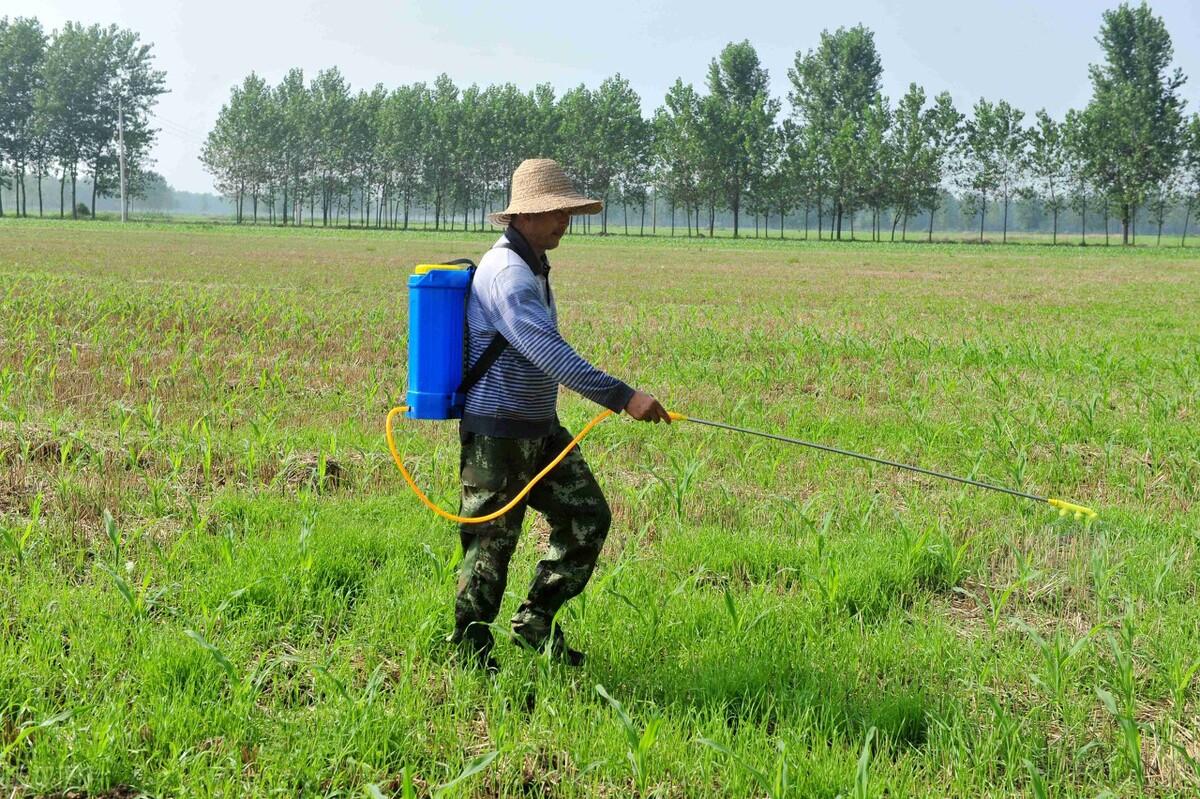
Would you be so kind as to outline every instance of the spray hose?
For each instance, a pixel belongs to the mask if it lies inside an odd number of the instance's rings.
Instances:
[[[1098,516],[1091,508],[1061,499],[1044,497],[962,477],[956,476],[824,445],[688,416],[672,412],[668,414],[672,421],[686,421],[731,431],[757,436],[894,467],[1048,504],[1058,509],[1060,517],[1072,513],[1075,519],[1085,518],[1090,521]],[[395,416],[409,410],[408,406],[397,406],[388,413],[385,423],[386,440],[393,459],[408,485],[426,507],[438,515],[450,521],[465,524],[480,524],[499,518],[522,502],[535,485],[557,466],[600,422],[614,413],[606,409],[592,418],[562,451],[545,467],[507,504],[494,512],[474,517],[465,517],[446,511],[431,501],[417,485],[405,466],[394,441],[393,420]]]

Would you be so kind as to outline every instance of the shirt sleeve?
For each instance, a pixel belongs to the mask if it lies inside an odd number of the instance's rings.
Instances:
[[[562,338],[542,300],[533,276],[522,265],[502,268],[491,283],[489,300],[494,312],[494,324],[511,346],[543,372],[575,392],[617,413],[623,410],[635,392],[631,387],[590,364]]]

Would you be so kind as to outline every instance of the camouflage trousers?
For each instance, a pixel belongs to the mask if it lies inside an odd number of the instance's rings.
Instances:
[[[509,562],[518,542],[527,505],[542,513],[550,526],[549,549],[537,566],[529,592],[512,619],[513,631],[533,647],[542,648],[550,634],[554,616],[566,601],[582,592],[591,575],[611,524],[611,512],[601,490],[577,447],[533,488],[524,501],[500,518],[481,524],[464,524],[459,527],[463,556],[456,600],[454,640],[486,657],[494,640],[488,625],[497,617],[507,582]],[[573,439],[561,425],[551,436],[537,439],[508,439],[469,433],[462,433],[461,473],[462,495],[460,515],[481,516],[504,506]]]

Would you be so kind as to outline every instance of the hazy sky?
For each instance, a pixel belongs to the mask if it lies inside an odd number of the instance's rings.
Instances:
[[[2,0],[0,14],[38,17],[49,30],[69,20],[128,26],[154,45],[158,67],[165,70],[170,93],[161,98],[155,116],[161,132],[154,154],[159,171],[177,188],[206,192],[213,187],[196,156],[232,86],[253,70],[275,84],[290,67],[302,67],[309,78],[322,68],[337,65],[355,89],[432,80],[444,71],[459,85],[513,82],[524,89],[548,80],[561,92],[582,82],[592,87],[618,71],[632,83],[649,115],[677,76],[701,87],[709,61],[730,41],[751,40],[770,75],[773,94],[786,99],[789,69],[797,52],[815,48],[820,30],[863,23],[874,31],[884,70],[884,91],[895,101],[914,80],[932,94],[948,89],[962,111],[982,97],[1008,100],[1030,114],[1043,106],[1056,116],[1087,103],[1090,92],[1086,66],[1101,59],[1095,40],[1103,10],[1116,5],[1115,0],[962,0],[787,2],[693,0],[684,4],[652,0],[588,3],[507,3],[382,0],[260,2],[216,0]],[[1175,46],[1175,61],[1191,78],[1184,90],[1189,112],[1200,110],[1200,0],[1158,0],[1151,5],[1166,22]]]

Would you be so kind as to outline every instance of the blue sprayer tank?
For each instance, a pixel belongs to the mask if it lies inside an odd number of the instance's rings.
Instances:
[[[408,280],[409,300],[409,317],[407,417],[415,419],[453,419],[461,417],[464,398],[455,392],[463,379],[465,305],[474,270],[465,264],[418,265]]]

